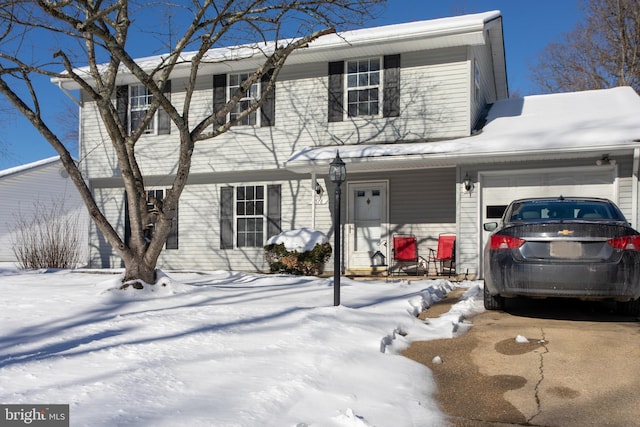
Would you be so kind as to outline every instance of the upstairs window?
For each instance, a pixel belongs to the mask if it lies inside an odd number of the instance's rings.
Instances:
[[[242,112],[251,107],[262,99],[262,104],[259,109],[251,113],[238,122],[237,125],[268,127],[275,125],[275,107],[276,103],[275,88],[274,86],[271,91],[267,92],[272,73],[266,73],[258,82],[254,84],[247,90],[231,112],[225,116],[219,117],[214,126],[220,126],[230,121],[238,119]],[[213,76],[213,112],[215,113],[225,108],[227,103],[239,88],[241,83],[249,77],[251,73],[237,73],[235,74],[218,74]]]
[[[230,121],[234,121],[240,116],[242,112],[252,107],[256,104],[259,97],[259,83],[253,83],[230,113]],[[249,78],[249,73],[243,73],[239,74],[229,74],[229,99],[233,96],[240,87],[241,83]],[[254,126],[257,124],[258,110],[251,113],[239,121],[237,125],[243,125]]]
[[[381,74],[380,58],[371,59],[357,60],[347,62],[347,111],[349,117],[366,116],[375,116],[379,115]]]
[[[142,122],[153,100],[153,96],[144,85],[131,85],[129,89],[130,91],[129,95],[130,115],[130,131],[136,130]],[[151,134],[155,133],[155,124],[156,114],[154,117],[147,125],[144,131],[144,134]]]
[[[116,106],[119,118],[125,128],[130,134],[137,129],[142,122],[154,100],[153,94],[149,92],[146,86],[140,84],[136,85],[126,85],[118,86],[116,90]],[[171,122],[169,115],[160,107],[151,120],[143,130],[143,134],[148,135],[157,135],[170,134]],[[167,81],[164,86],[163,94],[170,102],[171,98],[171,81]]]
[[[373,58],[354,60],[330,62],[328,66],[328,122],[340,122],[346,118],[363,117],[382,117],[387,118],[400,116],[400,55],[387,55],[382,58]]]

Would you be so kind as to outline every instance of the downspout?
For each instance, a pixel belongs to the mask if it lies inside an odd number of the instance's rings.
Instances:
[[[638,217],[638,189],[639,185],[638,180],[638,174],[640,163],[640,148],[635,148],[633,158],[632,181],[632,215],[633,227],[637,229],[640,224],[640,220]]]
[[[81,107],[81,102],[62,85],[62,82],[58,82],[57,87],[58,85],[59,89],[63,91],[77,106]]]
[[[317,185],[316,172],[314,171],[311,175],[311,190],[312,188],[311,195],[311,229],[315,231],[316,225],[316,189]]]

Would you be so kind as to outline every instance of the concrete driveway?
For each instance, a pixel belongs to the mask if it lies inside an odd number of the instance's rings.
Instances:
[[[640,427],[640,323],[637,318],[617,316],[610,305],[569,300],[539,300],[517,299],[507,301],[506,311],[486,312],[469,319],[474,324],[468,333],[458,338],[415,343],[403,354],[428,366],[432,371],[438,387],[438,399],[442,409],[449,415],[452,426],[521,426],[570,427],[601,426]],[[447,299],[426,311],[425,317],[436,317],[458,300],[459,290],[450,294]],[[444,363],[433,365],[434,356],[440,356]],[[529,342],[519,342],[515,340],[519,335]]]

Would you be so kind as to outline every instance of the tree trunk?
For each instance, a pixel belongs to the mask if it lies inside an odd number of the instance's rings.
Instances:
[[[123,284],[127,284],[127,282],[137,281],[146,283],[147,284],[155,284],[156,280],[156,273],[155,262],[151,265],[145,261],[144,257],[137,257],[124,258],[125,270],[125,275],[123,280]]]

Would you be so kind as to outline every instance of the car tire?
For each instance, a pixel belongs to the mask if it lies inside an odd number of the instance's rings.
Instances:
[[[485,283],[484,290],[484,306],[486,310],[503,310],[505,304],[504,297],[497,295],[491,295]]]
[[[626,315],[636,316],[640,316],[640,298],[634,300],[622,302],[617,302],[617,309],[618,313]]]

